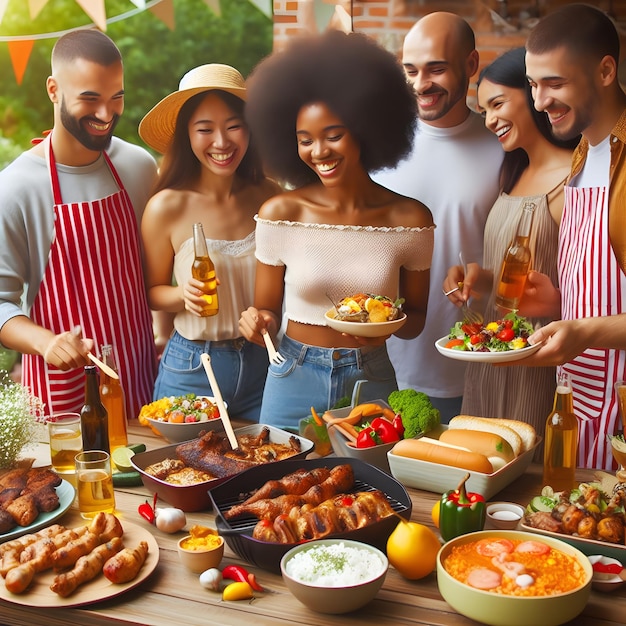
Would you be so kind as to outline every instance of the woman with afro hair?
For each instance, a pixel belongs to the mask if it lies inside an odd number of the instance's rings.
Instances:
[[[366,338],[342,334],[326,325],[324,313],[346,296],[365,293],[404,299],[403,310],[408,320],[395,334],[402,338],[413,338],[422,331],[426,313],[434,226],[430,210],[421,203],[397,194],[373,182],[369,172],[395,165],[410,151],[416,117],[416,100],[395,57],[364,35],[331,31],[321,35],[298,38],[283,50],[267,57],[255,68],[249,80],[246,119],[258,145],[265,169],[289,190],[264,202],[256,219],[257,268],[254,306],[241,313],[240,332],[249,340],[263,345],[262,333],[268,333],[275,341],[285,312],[286,328],[278,349],[285,361],[270,364],[261,410],[260,422],[296,431],[299,419],[310,413],[311,406],[323,412],[351,393],[356,380],[367,380],[362,397],[386,399],[398,384],[384,343],[388,337]]]

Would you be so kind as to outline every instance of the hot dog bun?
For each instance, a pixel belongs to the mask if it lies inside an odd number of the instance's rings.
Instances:
[[[499,435],[489,432],[465,429],[447,429],[439,436],[439,441],[466,448],[473,452],[482,454],[489,458],[496,457],[507,463],[515,458],[515,454],[511,446],[506,439]]]
[[[486,474],[492,474],[493,466],[485,455],[474,452],[458,446],[448,444],[426,437],[422,437],[418,439],[405,439],[398,442],[391,450],[392,454],[464,469]]]
[[[449,429],[453,429],[473,430],[493,433],[499,435],[509,443],[516,457],[522,452],[523,444],[521,437],[516,431],[509,427],[497,423],[491,418],[483,418],[460,415],[451,419],[448,426]]]

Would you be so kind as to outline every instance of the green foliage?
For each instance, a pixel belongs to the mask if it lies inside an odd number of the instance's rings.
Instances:
[[[406,389],[392,392],[388,398],[388,403],[393,411],[401,415],[403,425],[405,429],[404,438],[412,438],[420,434],[426,433],[436,427],[440,422],[440,414],[439,410],[433,407],[429,398],[425,393],[417,391],[413,389]]]
[[[246,77],[259,60],[272,51],[272,22],[251,3],[241,0],[220,0],[221,16],[215,15],[203,0],[174,0],[176,28],[172,32],[147,9],[131,17],[108,25],[107,33],[121,49],[125,68],[125,110],[115,134],[134,143],[140,143],[136,129],[143,115],[162,98],[176,89],[180,79],[189,69],[205,63],[218,62],[234,66]],[[45,91],[45,82],[50,70],[50,54],[57,37],[35,41],[22,84],[17,86],[12,70],[7,44],[0,44],[0,134],[23,150],[29,147],[31,139],[53,125],[52,106]],[[90,24],[90,19],[74,0],[49,0],[35,21],[30,19],[27,2],[23,0],[10,0],[0,28],[0,36],[10,36],[43,33],[61,33]],[[106,0],[106,12],[109,19],[137,8],[130,0]],[[6,165],[4,158],[5,149],[0,143],[0,168]]]

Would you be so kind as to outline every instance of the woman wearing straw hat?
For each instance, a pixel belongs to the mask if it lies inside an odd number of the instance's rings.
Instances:
[[[229,65],[209,64],[191,69],[182,79],[178,90],[160,101],[141,121],[138,133],[148,145],[164,155],[154,196],[149,201],[142,220],[142,234],[147,266],[148,297],[152,310],[174,313],[174,331],[163,352],[153,395],[155,399],[182,394],[212,395],[199,355],[205,352],[210,355],[217,382],[232,415],[257,422],[268,363],[266,350],[241,338],[238,328],[239,314],[253,302],[255,274],[255,231],[253,218],[262,204],[280,189],[265,178],[244,119],[245,83],[240,73]],[[209,318],[200,315],[206,303],[202,298],[203,283],[190,277],[194,257],[193,224],[201,222],[219,282],[220,313]]]
[[[325,325],[325,310],[344,297],[362,292],[403,298],[407,323],[395,334],[405,339],[417,336],[423,328],[426,312],[434,227],[429,209],[419,202],[394,193],[371,180],[368,172],[395,165],[410,149],[416,117],[416,100],[395,57],[364,35],[330,31],[320,36],[297,38],[289,47],[263,60],[253,72],[249,86],[246,116],[269,172],[288,183],[293,189],[271,199],[262,206],[257,221],[257,270],[255,304],[241,315],[240,330],[249,340],[262,344],[262,331],[275,336],[280,323],[283,298],[288,322],[279,349],[285,362],[269,364],[260,421],[282,428],[297,429],[297,418],[309,414],[311,406],[325,410],[350,393],[357,379],[367,380],[365,395],[385,399],[398,385],[385,345],[386,337],[367,339],[342,334]]]

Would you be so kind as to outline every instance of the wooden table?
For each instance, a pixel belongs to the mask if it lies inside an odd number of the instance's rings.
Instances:
[[[442,598],[438,590],[435,572],[420,581],[406,581],[391,566],[383,587],[372,603],[352,614],[334,616],[312,612],[299,603],[287,590],[280,576],[250,566],[241,560],[227,547],[222,564],[241,563],[254,573],[267,590],[252,601],[223,602],[220,595],[202,588],[196,575],[185,569],[178,561],[176,542],[183,533],[168,535],[151,527],[160,548],[159,564],[153,574],[137,587],[116,598],[80,608],[44,609],[25,607],[0,600],[0,624],[14,626],[32,626],[138,624],[153,626],[186,625],[282,626],[300,624],[326,626],[353,625],[408,624],[458,626],[477,624],[455,612]],[[589,602],[583,614],[570,623],[583,626],[621,624],[626,621],[626,585],[615,592],[606,595],[592,590]],[[541,488],[541,468],[532,465],[527,473],[494,498],[526,504]],[[116,501],[121,519],[148,526],[137,514],[137,506],[152,495],[145,487],[116,488]],[[409,489],[413,504],[412,520],[432,526],[430,511],[439,494]],[[149,450],[164,445],[164,441],[154,436],[148,428],[133,424],[130,428],[130,440],[145,442]],[[188,527],[195,523],[214,526],[214,515],[210,512],[187,513]],[[59,522],[67,526],[78,525],[82,520],[73,506]],[[590,480],[593,472],[580,470],[578,479]]]

